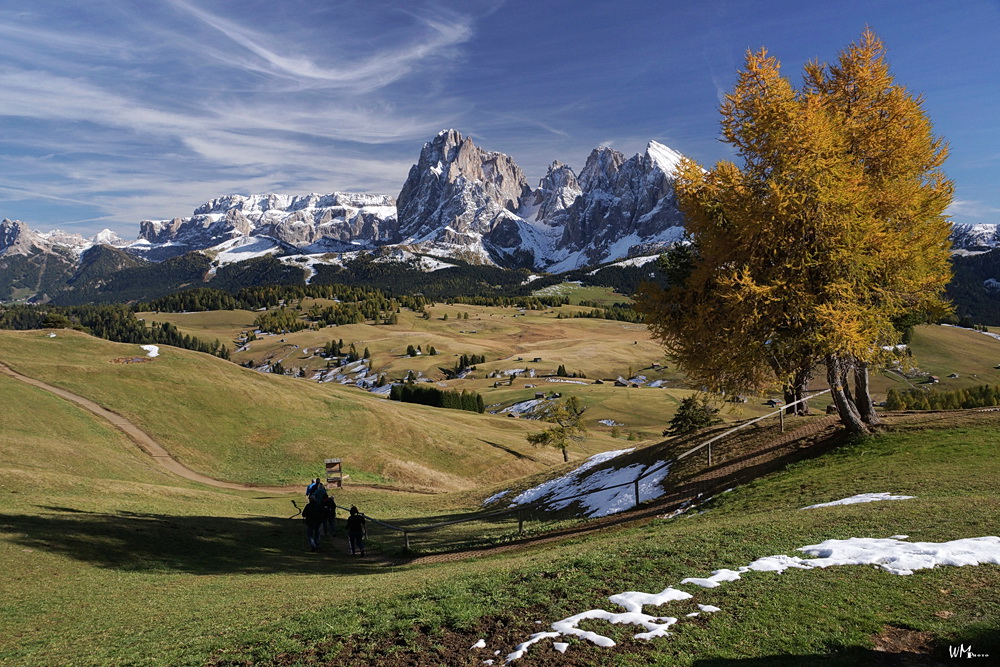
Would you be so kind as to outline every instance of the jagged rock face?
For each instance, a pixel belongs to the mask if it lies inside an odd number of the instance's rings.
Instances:
[[[417,164],[412,167],[397,200],[398,239],[412,242],[431,241],[446,243],[469,243],[488,236],[495,227],[520,207],[522,198],[531,194],[525,176],[516,163],[506,154],[483,151],[454,129],[438,133],[433,141],[424,145]]]
[[[141,223],[140,238],[155,244],[173,242],[196,248],[207,248],[234,238],[249,236],[270,236],[284,243],[299,247],[327,239],[342,241],[378,241],[390,238],[395,234],[395,201],[389,196],[337,192],[324,195],[293,196],[276,194],[256,195],[230,195],[212,200],[197,208],[191,218],[178,218],[168,221],[145,221]]]
[[[38,251],[40,240],[35,233],[31,231],[25,223],[5,218],[0,224],[0,256],[7,255],[28,255]]]
[[[568,166],[558,161],[554,161],[549,167],[546,176],[542,178],[537,189],[523,202],[519,215],[531,221],[551,222],[555,220],[564,210],[568,209],[583,192],[580,184],[573,170]]]
[[[236,237],[249,235],[252,228],[245,216],[237,208],[223,213],[214,213],[197,214],[190,218],[177,218],[167,221],[141,221],[139,237],[153,243],[163,243],[172,242],[198,248],[208,247]]]
[[[645,152],[627,159],[620,153],[610,148],[598,148],[591,153],[578,179],[583,192],[565,212],[562,222],[563,232],[558,247],[575,251],[582,250],[591,264],[609,259],[608,248],[616,243],[632,237],[637,245],[648,245],[651,239],[668,229],[683,226],[683,217],[678,208],[673,189],[673,172],[681,156],[668,148],[651,141]]]

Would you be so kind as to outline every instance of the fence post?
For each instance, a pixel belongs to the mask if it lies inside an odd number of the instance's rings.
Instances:
[[[782,434],[784,431],[784,414],[785,408],[783,408],[779,411],[780,431]]]
[[[712,445],[711,441],[710,441],[707,447],[708,455],[708,465],[711,466],[712,464]]]
[[[519,509],[517,514],[518,518],[518,532],[519,536],[523,536],[524,532],[523,525],[523,510]]]
[[[638,509],[640,502],[639,477],[634,480],[635,501],[635,505]]]
[[[408,532],[404,530],[403,532],[404,542],[404,547],[406,552],[410,552],[410,545]]]

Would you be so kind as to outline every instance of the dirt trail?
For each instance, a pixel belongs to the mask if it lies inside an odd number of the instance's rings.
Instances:
[[[187,467],[175,459],[160,444],[134,424],[122,416],[105,408],[86,398],[19,373],[0,363],[0,373],[46,391],[78,405],[95,415],[107,421],[121,431],[166,470],[183,478],[217,488],[236,490],[264,491],[282,493],[293,491],[296,487],[273,487],[251,486],[222,481],[205,476]]]

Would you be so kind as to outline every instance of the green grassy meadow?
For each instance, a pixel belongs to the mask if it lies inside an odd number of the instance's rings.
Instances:
[[[185,464],[216,478],[283,489],[222,490],[187,481],[165,471],[111,425],[65,400],[0,374],[3,427],[0,434],[0,665],[481,665],[558,620],[594,608],[617,610],[608,595],[676,586],[695,594],[692,600],[664,605],[661,613],[681,618],[670,637],[639,641],[633,628],[592,621],[582,625],[619,642],[610,650],[571,638],[565,656],[540,643],[518,664],[659,665],[883,664],[875,647],[902,642],[908,649],[945,662],[949,645],[961,643],[1000,656],[1000,566],[943,567],[899,577],[869,566],[750,574],[712,590],[678,585],[681,581],[830,539],[908,534],[910,541],[940,541],[999,534],[1000,412],[938,413],[917,419],[890,418],[886,433],[801,462],[724,494],[674,519],[652,519],[488,556],[443,562],[396,561],[400,536],[370,525],[372,550],[392,558],[351,559],[341,536],[310,554],[292,505],[326,456],[342,456],[352,479],[336,495],[339,505],[356,504],[373,517],[408,526],[475,512],[484,497],[504,488],[522,488],[572,468],[590,453],[639,445],[628,461],[652,461],[665,451],[658,434],[685,388],[661,390],[561,384],[542,385],[581,396],[594,420],[608,414],[645,436],[628,444],[598,428],[571,450],[573,463],[563,466],[559,451],[533,448],[524,439],[540,425],[517,419],[393,403],[350,388],[261,374],[203,354],[165,347],[154,361],[132,365],[113,361],[143,355],[137,346],[104,341],[75,332],[0,332],[0,361],[22,373],[91,398],[142,426]],[[515,363],[517,355],[577,361],[610,367],[653,342],[612,322],[556,319],[543,313],[507,318],[501,315],[480,347],[508,354],[485,365]],[[947,382],[1000,383],[995,361],[1000,340],[953,328],[921,327],[911,345],[919,365]],[[451,332],[451,318],[412,322],[413,330],[457,353],[477,335]],[[874,491],[913,495],[913,500],[802,510],[805,506]],[[351,327],[388,357],[393,328],[352,325],[331,330],[348,342]],[[513,401],[536,391],[519,382],[495,389],[481,376],[486,402]],[[483,541],[503,541],[515,528],[483,523]],[[717,605],[722,612],[690,618],[699,603]],[[232,322],[221,317],[202,324],[224,333]],[[564,327],[566,343],[558,346],[546,327]],[[586,346],[595,331],[603,335],[603,348]],[[752,403],[730,418],[755,415]],[[487,649],[468,649],[483,638]]]
[[[984,413],[984,424],[942,421],[895,429],[870,441],[848,445],[722,495],[689,515],[637,524],[486,558],[424,565],[397,565],[349,559],[338,541],[314,555],[303,548],[300,520],[291,520],[289,498],[299,495],[205,489],[161,472],[121,436],[86,413],[14,380],[0,377],[0,399],[30,406],[0,441],[0,553],[6,569],[0,584],[0,665],[481,664],[483,656],[467,649],[480,638],[503,654],[551,622],[591,608],[613,609],[606,596],[628,590],[656,592],[689,576],[700,576],[831,538],[909,536],[912,541],[939,541],[996,534],[1000,513],[995,483],[1000,469],[997,413]],[[987,653],[1000,617],[1000,565],[944,567],[900,577],[862,566],[748,575],[713,590],[682,586],[696,597],[664,606],[664,614],[682,617],[672,636],[645,642],[632,639],[628,629],[596,622],[584,626],[616,639],[618,646],[607,650],[571,638],[566,664],[724,664],[735,659],[757,664],[853,664],[873,661],[876,639],[894,627],[926,639],[928,649],[940,657],[949,643],[966,642]],[[375,516],[438,515],[473,509],[469,494],[430,495],[348,488],[340,493]],[[800,511],[806,505],[876,490],[915,496],[913,500]],[[541,644],[520,664],[543,664],[559,656]],[[689,620],[696,603],[717,605],[724,611]]]

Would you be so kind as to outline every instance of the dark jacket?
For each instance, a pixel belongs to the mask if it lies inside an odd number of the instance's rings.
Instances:
[[[349,515],[345,525],[349,534],[363,534],[366,532],[364,516],[359,513]]]
[[[323,508],[319,503],[309,502],[302,511],[302,515],[307,525],[312,526],[318,526],[322,523],[323,517]]]

